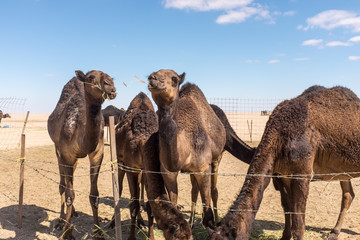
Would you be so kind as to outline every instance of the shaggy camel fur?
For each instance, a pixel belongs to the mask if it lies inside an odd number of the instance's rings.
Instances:
[[[110,105],[103,109],[102,112],[104,118],[104,122],[105,126],[109,126],[109,116],[114,116],[114,125],[116,125],[120,122],[122,118],[125,113],[125,111],[123,108],[119,109],[112,105]]]
[[[271,115],[267,123],[264,134],[250,165],[246,179],[241,191],[229,212],[223,219],[212,235],[211,239],[248,239],[251,232],[252,225],[262,199],[263,193],[270,181],[270,177],[265,176],[273,176],[275,188],[281,192],[281,199],[285,214],[285,228],[281,239],[303,239],[305,230],[305,218],[306,202],[309,191],[309,184],[311,180],[340,180],[343,193],[341,211],[336,226],[327,237],[331,239],[337,239],[345,214],[355,196],[349,179],[360,176],[360,164],[360,127],[360,100],[353,92],[346,88],[336,87],[328,89],[320,86],[313,86],[294,99],[285,101],[278,105]],[[275,176],[290,175],[298,177],[292,178],[282,178]]]
[[[98,214],[98,190],[97,185],[98,175],[103,157],[103,147],[104,149],[103,136],[104,120],[102,115],[101,106],[105,98],[114,99],[116,95],[116,90],[112,78],[100,71],[90,71],[86,75],[80,71],[76,71],[76,77],[72,78],[64,87],[59,100],[55,109],[49,117],[48,122],[48,131],[51,138],[55,145],[56,153],[58,160],[60,175],[60,180],[59,189],[61,197],[61,212],[58,227],[63,229],[62,239],[73,239],[70,221],[73,210],[73,202],[75,197],[75,193],[73,189],[73,176],[76,166],[78,158],[85,158],[88,154],[90,161],[90,174],[91,188],[89,198],[93,214],[94,224],[99,225]],[[66,206],[66,216],[64,211]]]
[[[120,197],[122,192],[122,184],[125,172],[127,176],[132,201],[130,205],[131,225],[129,239],[136,239],[135,234],[135,230],[136,216],[141,217],[139,200],[140,196],[140,190],[139,185],[142,178],[141,169],[143,169],[143,160],[142,149],[145,143],[152,134],[158,131],[158,119],[156,113],[150,100],[145,94],[141,92],[132,100],[120,123],[116,126],[116,139],[117,157],[118,163],[122,166],[119,170],[119,175]],[[154,239],[152,224],[150,224],[149,231],[149,238]],[[130,171],[126,171],[128,167]]]
[[[179,75],[171,70],[160,70],[149,75],[149,90],[151,91],[153,99],[158,106],[159,126],[159,142],[161,170],[166,188],[173,203],[177,203],[178,188],[177,183],[177,175],[179,171],[206,173],[204,174],[195,174],[191,175],[191,183],[199,189],[203,204],[203,211],[204,215],[203,222],[204,226],[214,227],[214,218],[210,204],[210,194],[214,194],[210,189],[215,189],[212,184],[210,174],[216,175],[218,171],[218,162],[220,161],[226,140],[225,128],[208,103],[205,97],[201,91],[196,85],[188,83],[183,86],[179,93],[179,87],[184,81],[185,73]]]
[[[256,149],[249,146],[239,138],[231,126],[228,120],[226,115],[221,108],[213,104],[210,104],[215,113],[222,122],[226,132],[226,143],[223,151],[227,150],[230,153],[235,157],[244,162],[250,164]],[[217,174],[211,176],[212,178],[212,198],[214,207],[215,223],[219,222],[218,221],[217,203],[218,195],[218,191],[216,187],[217,183]],[[194,220],[195,214],[195,208],[197,200],[198,194],[198,189],[196,184],[192,182],[192,202],[191,213],[189,222],[192,224]],[[217,161],[217,165],[220,165],[220,158],[218,163]]]
[[[150,136],[143,149],[143,166],[145,171],[146,187],[149,207],[147,208],[149,216],[152,213],[156,220],[158,227],[162,230],[166,240],[193,240],[190,226],[178,209],[170,201],[164,186],[164,181],[162,177],[158,172],[160,172],[159,147],[159,133],[157,132]]]
[[[1,120],[4,118],[11,118],[11,117],[8,113],[4,114],[3,113],[0,109],[0,123],[1,125]]]

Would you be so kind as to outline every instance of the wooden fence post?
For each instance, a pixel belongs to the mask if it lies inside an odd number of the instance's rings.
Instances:
[[[116,150],[115,130],[114,123],[114,116],[110,116],[109,119],[110,142],[110,148],[112,167],[112,179],[113,185],[114,207],[115,229],[115,236],[116,240],[122,240],[121,219],[120,210],[119,191],[118,172],[118,168]]]
[[[249,122],[247,119],[247,123],[250,137],[250,141],[252,144],[252,132],[253,122],[251,119],[251,125],[250,127]]]
[[[22,228],[22,217],[23,203],[23,199],[24,179],[24,171],[25,151],[25,129],[27,121],[28,121],[29,111],[27,111],[27,114],[25,119],[24,124],[22,131],[21,138],[21,147],[20,160],[19,158],[20,164],[20,178],[19,197],[19,203],[18,222],[18,227],[21,228]]]

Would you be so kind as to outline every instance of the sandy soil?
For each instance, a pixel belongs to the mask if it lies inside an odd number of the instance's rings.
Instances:
[[[20,119],[12,133],[4,128],[0,130],[0,146],[6,142],[10,142],[9,146],[0,150],[0,157],[2,173],[0,177],[0,239],[57,239],[61,233],[53,227],[56,225],[60,209],[60,197],[58,191],[59,176],[55,152],[46,130],[46,121],[47,115],[31,116],[26,127],[26,148],[23,224],[22,230],[17,227],[18,217],[19,164],[18,160],[20,153],[18,143],[23,124]],[[340,208],[341,190],[339,182],[313,182],[311,186],[311,191],[309,196],[306,219],[307,229],[305,239],[321,239],[322,234],[329,231],[335,225]],[[252,239],[280,239],[284,221],[280,200],[280,195],[270,184],[265,192],[261,207],[257,215],[253,230]],[[76,196],[74,205],[79,216],[72,219],[75,229],[73,233],[77,239],[91,239],[92,233],[92,215],[88,197],[90,187],[88,159],[80,159],[75,175],[75,187]],[[218,177],[219,197],[219,211],[221,216],[225,215],[240,189],[244,180],[244,176],[232,176],[246,173],[248,166],[236,159],[226,152],[220,165],[220,174],[226,175]],[[104,229],[110,238],[114,238],[114,231],[105,227],[113,213],[111,174],[109,147],[106,145],[106,152],[98,184],[100,195],[99,215],[102,221],[100,227]],[[360,202],[356,197],[346,218],[341,235],[341,239],[360,239]],[[183,212],[188,219],[190,212],[190,181],[188,175],[179,175],[179,204],[184,206]],[[129,200],[129,191],[125,180],[122,199],[121,212],[123,231],[123,240],[127,237],[129,221],[129,211],[127,207]],[[206,231],[200,224],[196,224],[193,233],[195,239],[206,239]],[[359,194],[359,180],[353,179],[354,194]],[[138,239],[146,239],[142,230],[138,230]],[[161,231],[156,231],[156,239],[163,239]],[[198,209],[197,222],[200,222],[200,209]],[[8,134],[6,139],[1,137]],[[10,123],[4,121],[2,125]],[[145,219],[146,214],[142,213]]]

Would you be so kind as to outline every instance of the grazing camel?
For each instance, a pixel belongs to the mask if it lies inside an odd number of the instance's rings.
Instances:
[[[1,120],[4,118],[11,118],[11,117],[8,113],[4,114],[3,113],[0,109],[0,123],[1,125]]]
[[[179,171],[192,172],[202,174],[192,174],[191,177],[192,186],[196,185],[200,192],[203,205],[203,223],[205,226],[214,227],[214,216],[210,206],[211,182],[211,178],[210,174],[216,174],[218,170],[218,162],[220,161],[226,141],[226,134],[225,129],[222,123],[210,106],[202,92],[196,85],[188,83],[183,86],[179,93],[179,87],[183,82],[185,77],[185,73],[179,75],[171,70],[160,70],[151,74],[148,79],[150,83],[148,87],[154,100],[158,107],[159,127],[159,148],[161,172],[163,172],[163,179],[171,201],[176,204],[178,195],[177,176]]]
[[[360,128],[360,100],[351,90],[342,87],[326,88],[318,86],[313,86],[297,97],[280,103],[272,113],[267,123],[264,134],[251,163],[242,189],[227,215],[222,220],[211,236],[211,240],[230,239],[248,239],[251,232],[252,225],[261,202],[264,190],[269,185],[271,175],[274,181],[275,188],[280,191],[282,204],[285,214],[285,227],[281,240],[287,240],[292,237],[297,240],[304,239],[306,202],[309,191],[309,184],[311,180],[340,180],[343,193],[340,216],[334,228],[326,237],[330,239],[337,239],[346,213],[354,197],[354,193],[350,182],[351,178],[360,176]],[[294,177],[280,177],[285,175]]]
[[[136,239],[135,234],[135,229],[136,217],[138,216],[139,221],[141,217],[139,200],[140,196],[140,190],[139,185],[142,180],[141,168],[143,170],[143,160],[142,149],[145,143],[152,134],[158,131],[158,121],[156,113],[150,99],[145,94],[141,92],[132,100],[120,123],[116,126],[116,137],[117,159],[119,164],[124,167],[119,169],[119,177],[120,197],[122,192],[122,184],[125,172],[127,176],[131,197],[130,211],[131,217],[131,225],[129,239]],[[149,228],[149,238],[154,239],[152,225]],[[139,169],[139,171],[132,171],[135,169]],[[143,196],[143,188],[142,190],[142,198]],[[126,170],[130,167],[129,171]]]
[[[120,122],[122,118],[125,113],[125,111],[123,108],[119,109],[112,105],[110,105],[105,108],[106,109],[102,109],[102,113],[104,118],[104,124],[105,126],[109,126],[109,116],[114,116],[114,125],[116,125]]]
[[[256,148],[252,148],[239,138],[231,126],[228,120],[226,115],[221,108],[213,104],[210,104],[215,113],[222,123],[225,128],[226,134],[226,143],[223,151],[227,150],[230,153],[235,157],[249,165],[251,161],[255,152]],[[213,202],[215,219],[216,224],[219,220],[217,208],[218,192],[216,185],[217,185],[217,173],[211,176],[212,185],[211,186],[211,193]],[[198,189],[196,183],[192,182],[192,200],[191,213],[189,222],[192,224],[194,220],[195,214],[195,208],[197,200],[198,194]],[[220,158],[217,166],[220,164]]]
[[[108,75],[100,71],[90,71],[86,75],[81,71],[76,71],[76,77],[72,78],[64,87],[55,109],[49,117],[48,122],[48,131],[51,138],[55,145],[56,155],[58,160],[60,175],[60,180],[59,189],[61,197],[61,209],[60,220],[57,227],[63,229],[62,239],[73,239],[70,222],[75,194],[73,187],[73,176],[76,166],[78,158],[85,158],[88,154],[90,161],[90,174],[91,188],[89,198],[93,214],[94,224],[99,225],[98,214],[98,190],[97,185],[98,175],[103,157],[104,142],[103,137],[104,120],[102,115],[101,106],[105,99],[114,99],[116,95],[116,90],[112,78]],[[64,211],[66,206],[66,216]]]
[[[166,240],[193,240],[192,235],[191,228],[181,212],[170,201],[165,189],[163,177],[157,172],[160,172],[159,147],[159,133],[157,132],[150,136],[148,140],[145,143],[143,149],[143,165],[145,172],[145,182],[148,200],[148,204],[151,207],[147,207],[148,214],[154,216],[158,226],[162,230]]]

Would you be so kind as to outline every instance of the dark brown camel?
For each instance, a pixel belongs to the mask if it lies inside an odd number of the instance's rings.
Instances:
[[[148,207],[148,214],[152,214],[154,216],[158,226],[162,230],[166,240],[193,240],[190,226],[178,209],[170,201],[167,193],[165,189],[163,178],[159,173],[160,171],[159,148],[159,135],[157,131],[149,137],[143,148],[143,165],[145,172],[147,196],[150,207]]]
[[[3,113],[0,109],[0,123],[1,125],[1,120],[4,118],[11,118],[11,117],[8,113],[4,114]]]
[[[337,224],[327,237],[329,239],[337,239],[345,215],[354,197],[354,193],[350,182],[351,178],[360,176],[355,173],[360,171],[360,131],[358,127],[360,123],[360,100],[353,92],[346,88],[336,87],[328,89],[320,86],[313,86],[296,98],[283,102],[277,106],[271,115],[267,123],[264,134],[250,165],[246,179],[241,191],[229,212],[223,219],[212,235],[211,239],[249,239],[253,222],[260,205],[264,191],[270,181],[269,176],[273,176],[274,184],[277,190],[281,191],[281,199],[285,214],[285,228],[281,239],[286,240],[291,238],[298,239],[303,239],[305,230],[305,218],[306,202],[309,190],[309,184],[311,180],[340,180],[343,193],[341,209]],[[289,175],[294,177],[280,177]]]
[[[112,105],[110,105],[103,109],[102,112],[104,118],[104,122],[105,126],[109,126],[109,116],[114,116],[114,125],[116,125],[120,122],[122,118],[125,113],[125,111],[123,108],[119,109]]]
[[[76,166],[78,158],[85,158],[88,154],[90,161],[90,174],[91,188],[89,197],[94,219],[94,224],[99,225],[98,214],[98,190],[97,185],[98,175],[103,157],[103,150],[104,146],[103,137],[104,120],[102,115],[101,106],[105,99],[114,99],[116,95],[116,90],[112,78],[100,71],[90,71],[86,75],[80,71],[76,71],[76,77],[72,78],[64,87],[59,100],[55,109],[49,117],[48,122],[48,131],[51,138],[55,145],[56,153],[58,160],[60,175],[60,180],[59,189],[61,197],[61,212],[58,227],[63,229],[62,239],[73,239],[70,222],[75,194],[73,187],[73,176]]]
[[[135,230],[136,218],[137,216],[141,217],[139,200],[140,196],[140,190],[139,185],[142,180],[141,168],[143,170],[143,159],[142,150],[145,143],[152,134],[158,131],[158,119],[153,106],[149,98],[145,94],[141,92],[132,100],[120,123],[116,126],[116,135],[117,157],[118,163],[120,164],[119,175],[120,197],[122,192],[122,184],[125,173],[126,173],[129,185],[131,196],[130,212],[131,216],[131,225],[129,239],[136,239],[135,234]],[[154,239],[152,224],[150,224],[149,231],[149,238]]]
[[[177,203],[178,188],[177,183],[177,175],[179,171],[199,173],[190,175],[192,184],[197,186],[200,191],[203,207],[204,218],[202,223],[206,226],[214,227],[214,218],[210,204],[212,191],[215,187],[216,181],[212,182],[211,173],[214,177],[218,171],[218,162],[220,161],[226,140],[225,128],[208,103],[205,97],[201,91],[196,85],[188,83],[183,86],[179,93],[179,87],[184,81],[185,73],[179,75],[171,70],[160,70],[149,75],[149,90],[151,91],[153,99],[158,106],[159,126],[159,135],[160,163],[166,188],[173,203]]]
[[[235,157],[244,162],[250,164],[256,149],[249,146],[243,141],[239,138],[230,124],[226,115],[221,108],[213,104],[210,104],[215,113],[222,122],[226,132],[226,143],[223,151],[227,150],[230,153]],[[217,209],[218,191],[216,186],[217,184],[217,175],[212,175],[212,198],[214,207],[215,223],[219,222],[218,221],[218,213]],[[198,196],[198,192],[197,185],[193,182],[192,191],[192,201],[190,221],[191,225],[193,223],[195,215],[195,208]],[[218,163],[217,161],[217,165],[220,165],[220,158]]]

